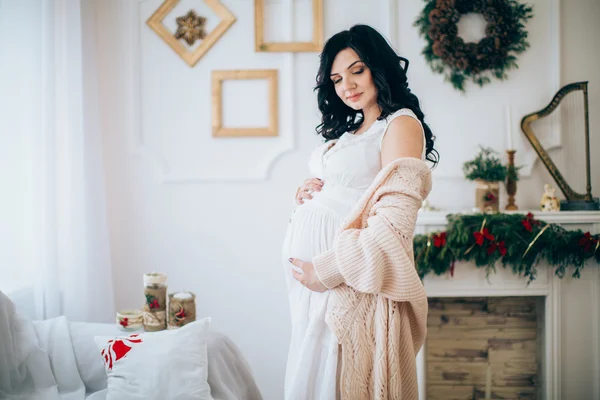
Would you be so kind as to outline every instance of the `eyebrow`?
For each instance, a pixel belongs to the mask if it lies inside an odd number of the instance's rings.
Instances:
[[[346,68],[349,69],[357,63],[361,62],[361,60],[357,60],[355,61]],[[339,75],[339,73],[334,73],[330,74],[330,77],[335,75]]]

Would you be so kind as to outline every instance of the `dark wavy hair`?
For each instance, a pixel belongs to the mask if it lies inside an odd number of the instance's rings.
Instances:
[[[351,48],[357,53],[361,60],[371,71],[374,83],[377,89],[377,102],[382,111],[378,119],[382,119],[402,108],[408,108],[414,112],[421,122],[425,132],[426,150],[426,158],[435,165],[439,160],[439,154],[434,148],[434,137],[431,130],[424,120],[424,115],[420,107],[418,98],[409,90],[406,72],[409,64],[408,60],[398,55],[383,36],[372,27],[365,25],[356,25],[347,30],[337,33],[326,42],[320,57],[320,64],[316,79],[316,87],[319,110],[322,114],[322,120],[315,130],[327,141],[339,138],[344,132],[356,130],[360,125],[361,121],[364,116],[360,110],[355,110],[345,104],[337,95],[330,75],[333,62],[337,54],[344,49]],[[360,115],[360,119],[355,118]]]

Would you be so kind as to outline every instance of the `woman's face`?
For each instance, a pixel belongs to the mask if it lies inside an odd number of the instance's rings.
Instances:
[[[333,83],[336,93],[345,104],[356,110],[365,109],[377,104],[377,89],[373,81],[370,69],[361,61],[357,53],[352,48],[346,48],[338,53],[333,62],[330,77]]]

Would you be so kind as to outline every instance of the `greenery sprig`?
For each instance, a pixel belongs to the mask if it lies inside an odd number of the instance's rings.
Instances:
[[[491,182],[496,182],[505,181],[507,174],[507,167],[502,162],[497,153],[491,148],[480,146],[480,150],[474,159],[466,162],[463,165],[463,171],[467,180],[481,180]]]

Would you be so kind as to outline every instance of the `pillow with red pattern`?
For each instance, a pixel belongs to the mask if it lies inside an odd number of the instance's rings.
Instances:
[[[111,337],[93,337],[104,361],[108,379],[108,387],[106,400],[120,400],[124,399],[139,400],[168,399],[179,400],[212,400],[209,386],[207,382],[208,368],[206,337],[205,333],[210,329],[210,317],[187,324],[179,329],[156,332],[135,333],[127,336]]]

